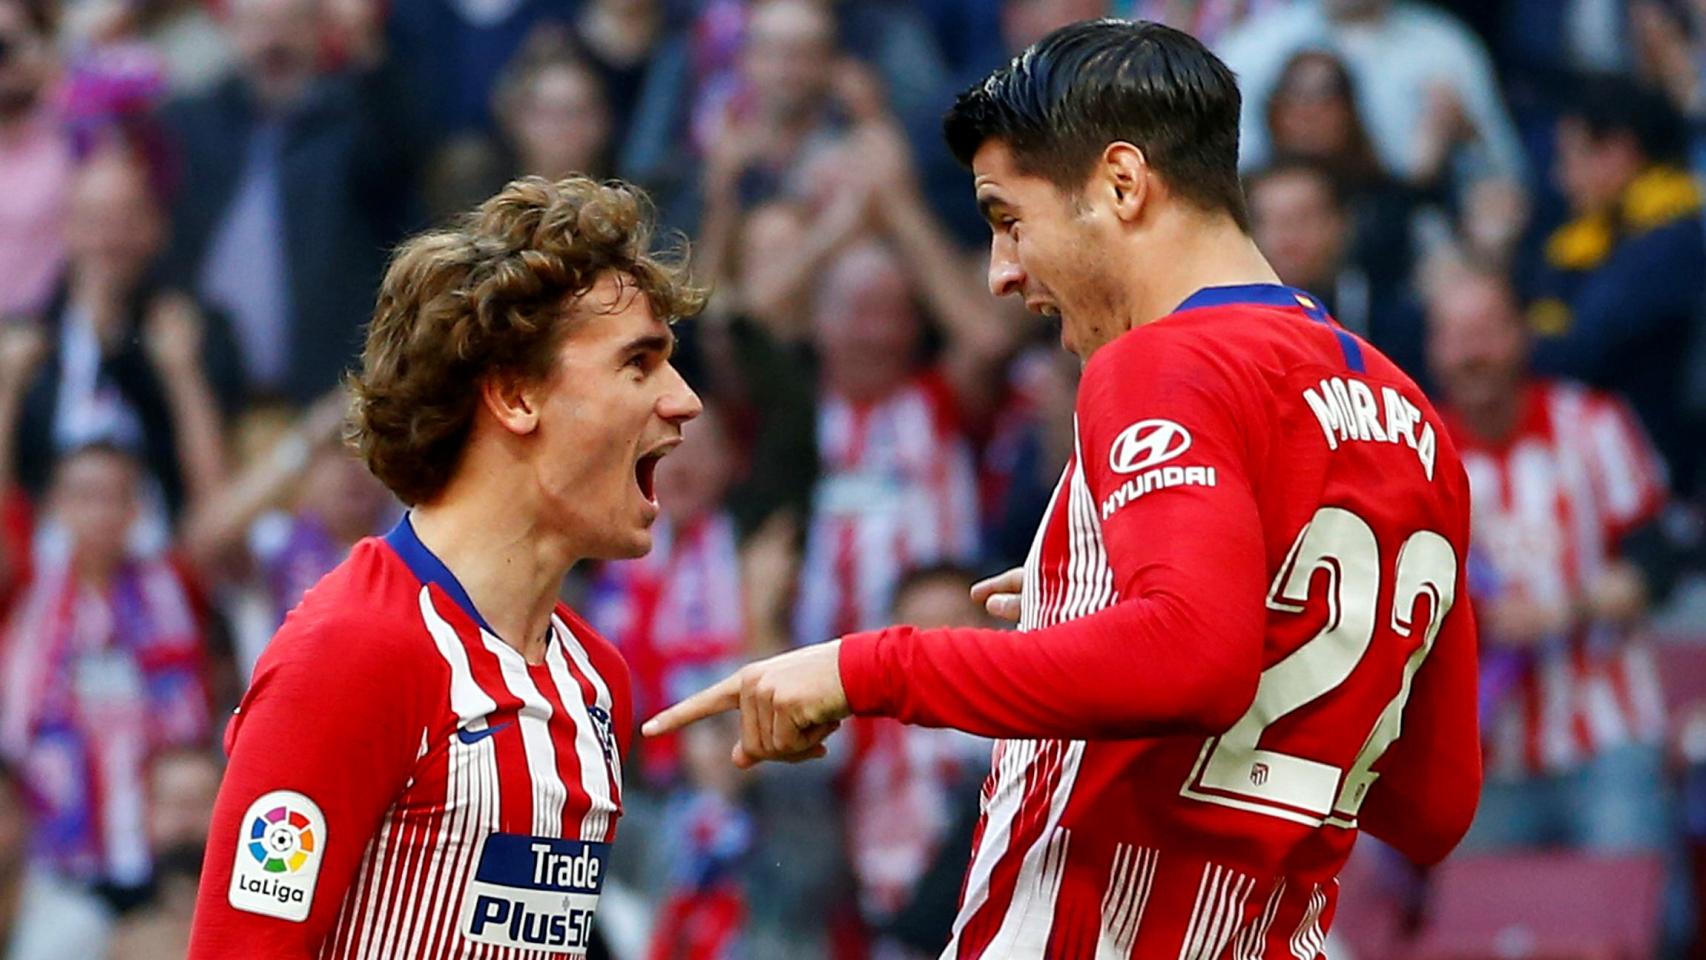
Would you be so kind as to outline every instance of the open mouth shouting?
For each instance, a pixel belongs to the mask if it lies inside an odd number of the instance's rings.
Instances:
[[[677,437],[660,442],[641,454],[635,462],[634,471],[636,484],[643,499],[653,507],[657,507],[655,480],[658,463],[681,443],[681,438]]]

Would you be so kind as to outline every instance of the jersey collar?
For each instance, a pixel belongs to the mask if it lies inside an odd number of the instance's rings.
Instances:
[[[1205,287],[1190,296],[1175,309],[1174,313],[1205,307],[1225,307],[1237,305],[1279,307],[1300,310],[1311,320],[1324,324],[1333,332],[1339,344],[1348,368],[1357,373],[1366,373],[1366,364],[1361,345],[1350,333],[1332,321],[1320,299],[1302,290],[1279,284],[1252,284]]]
[[[1278,284],[1250,284],[1206,287],[1198,290],[1175,308],[1175,313],[1187,310],[1208,307],[1223,307],[1233,305],[1253,305],[1321,310],[1319,299],[1298,289]]]
[[[409,514],[405,513],[384,539],[422,583],[437,585],[483,630],[496,636],[495,632],[479,612],[464,588],[444,563],[421,542],[412,525]]]

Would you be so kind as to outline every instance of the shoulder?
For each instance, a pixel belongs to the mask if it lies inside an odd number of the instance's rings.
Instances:
[[[1141,388],[1165,393],[1191,388],[1220,394],[1234,388],[1253,346],[1252,334],[1224,311],[1198,310],[1187,316],[1177,314],[1139,327],[1121,335],[1097,351],[1086,364],[1082,375],[1083,391],[1092,396],[1110,390],[1126,391]]]
[[[420,585],[398,558],[377,538],[370,538],[359,542],[348,557],[305,593],[301,602],[287,617],[257,664],[257,682],[268,672],[306,667],[333,676],[379,680],[408,674],[421,665],[434,662],[432,641],[422,622],[419,604]]]

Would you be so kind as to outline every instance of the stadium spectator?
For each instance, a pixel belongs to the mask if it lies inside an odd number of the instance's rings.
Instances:
[[[1346,327],[1371,341],[1407,372],[1419,373],[1422,366],[1422,339],[1420,319],[1404,307],[1399,283],[1357,261],[1352,214],[1340,181],[1316,161],[1282,160],[1245,178],[1254,239],[1284,282],[1319,297],[1330,313]]]
[[[620,648],[630,667],[637,719],[647,717],[739,664],[748,652],[747,621],[740,600],[744,595],[736,523],[724,504],[737,467],[726,425],[715,408],[707,405],[696,422],[683,432],[690,440],[658,466],[655,482],[662,515],[653,528],[654,546],[646,557],[607,564],[593,587],[587,619]],[[670,786],[680,778],[683,746],[676,737],[644,741],[639,748],[641,778],[654,788]]]
[[[187,504],[212,495],[226,479],[221,430],[224,411],[234,411],[241,398],[242,370],[224,318],[161,284],[156,268],[166,241],[166,216],[146,167],[130,148],[112,142],[81,163],[74,176],[65,224],[70,259],[41,320],[51,353],[30,379],[17,429],[14,469],[25,489],[38,496],[45,490],[56,454],[95,441],[115,442],[137,451],[146,470],[147,496],[154,512],[162,506],[175,517]]]
[[[149,788],[152,807],[149,820],[149,833],[156,869],[149,903],[123,916],[114,927],[107,960],[180,960],[187,954],[198,881],[207,836],[208,815],[216,799],[221,770],[211,751],[204,748],[163,751],[150,765]]]
[[[240,61],[237,73],[206,93],[176,101],[165,110],[187,188],[176,195],[170,257],[173,280],[229,314],[250,387],[261,394],[307,404],[333,385],[355,353],[361,319],[367,316],[387,245],[398,236],[410,211],[411,165],[416,133],[411,104],[397,94],[388,71],[322,74],[318,67],[322,51],[317,31],[319,0],[233,0],[228,9],[228,27]]]
[[[441,148],[427,176],[427,203],[435,221],[471,207],[515,176],[534,174],[556,179],[576,173],[600,179],[607,177],[611,170],[612,117],[599,71],[573,46],[567,35],[557,28],[537,31],[501,75],[493,99],[498,136],[471,134],[453,139]]]
[[[0,956],[8,960],[65,960],[69,958],[97,958],[103,956],[112,919],[109,911],[90,895],[55,875],[30,864],[29,850],[34,822],[29,791],[16,771],[0,763],[0,905]]]
[[[816,296],[814,341],[821,371],[816,430],[821,473],[815,489],[794,619],[794,638],[797,644],[840,635],[881,621],[889,611],[894,587],[905,568],[945,560],[971,561],[978,551],[976,468],[954,390],[941,369],[921,366],[917,360],[921,327],[904,266],[893,251],[869,242],[842,253],[827,265]]]
[[[669,25],[665,0],[585,0],[569,29],[574,47],[597,76],[608,104],[608,124],[613,131],[628,131],[655,51],[660,48]]]
[[[745,777],[727,763],[728,745],[740,736],[736,724],[725,722],[710,725],[704,730],[688,730],[679,739],[685,783],[670,799],[662,820],[657,825],[670,852],[669,882],[659,905],[647,960],[730,960],[747,956],[742,940],[748,912],[747,897],[741,881],[744,862],[750,853],[757,826],[739,794]]]
[[[1399,286],[1408,282],[1417,247],[1415,236],[1423,227],[1422,215],[1437,198],[1389,174],[1377,158],[1360,114],[1354,83],[1342,60],[1328,51],[1302,50],[1287,60],[1264,110],[1272,155],[1276,160],[1305,159],[1319,163],[1339,182],[1352,218],[1354,259],[1365,267],[1378,284]]]
[[[1495,270],[1460,263],[1441,272],[1429,306],[1428,354],[1445,401],[1442,412],[1470,479],[1477,553],[1484,570],[1476,597],[1483,627],[1482,700],[1487,778],[1469,845],[1484,849],[1561,845],[1608,852],[1675,851],[1679,841],[1660,739],[1664,729],[1658,679],[1639,629],[1650,595],[1663,589],[1667,560],[1656,522],[1666,499],[1663,468],[1624,402],[1573,382],[1532,376],[1525,368],[1529,340],[1510,284]]]
[[[1074,405],[1081,364],[1052,342],[1037,342],[1023,349],[1008,369],[1012,396],[984,451],[983,464],[985,541],[984,554],[990,568],[1007,569],[1023,565],[1035,538],[1035,518],[1045,512],[1059,480],[1057,466],[1070,458],[1074,448]]]
[[[1621,77],[1603,76],[1584,79],[1558,121],[1556,183],[1568,201],[1573,219],[1551,232],[1526,286],[1529,322],[1536,336],[1533,361],[1538,372],[1577,379],[1627,397],[1669,465],[1678,491],[1693,493],[1698,456],[1697,435],[1682,409],[1687,350],[1694,336],[1701,299],[1700,277],[1706,274],[1706,230],[1702,226],[1701,187],[1683,166],[1681,130],[1676,116],[1658,92]]]
[[[953,834],[973,808],[990,747],[989,742],[952,730],[910,727],[888,718],[849,718],[842,731],[840,784],[846,808],[845,843],[872,957],[888,960],[934,957],[948,944],[954,910],[928,917],[912,909],[915,901],[936,894],[920,888],[933,863],[951,847],[957,873],[970,853],[970,837]],[[892,620],[925,627],[990,625],[992,621],[969,596],[975,576],[968,569],[938,564],[909,571],[897,587]],[[895,928],[904,914],[908,922],[904,931]]]
[[[1484,44],[1452,16],[1413,0],[1299,0],[1250,19],[1221,39],[1219,52],[1241,80],[1244,108],[1241,135],[1241,169],[1259,168],[1273,155],[1261,113],[1288,60],[1300,49],[1325,48],[1344,60],[1355,79],[1364,118],[1377,156],[1389,173],[1414,183],[1432,183],[1460,158],[1477,174],[1519,175],[1523,166],[1521,147],[1497,85],[1497,79]]]
[[[492,125],[492,96],[504,69],[540,25],[562,26],[568,24],[574,5],[553,0],[422,0],[390,4],[384,34],[388,54],[409,94],[431,105],[429,126],[436,139],[489,130]]]
[[[267,452],[257,457],[213,497],[201,503],[185,518],[180,539],[184,556],[203,580],[227,599],[240,673],[245,678],[267,642],[308,588],[344,559],[360,539],[383,534],[397,518],[398,504],[341,442],[347,397],[340,389],[318,400]],[[256,597],[259,611],[241,601]]]
[[[1212,47],[1227,33],[1251,17],[1290,4],[1295,0],[1116,0],[1114,7],[1116,15],[1159,22],[1189,32]]]
[[[53,46],[55,4],[45,0],[3,0],[0,4],[0,106],[0,196],[0,317],[39,310],[50,294],[64,257],[63,219],[72,166],[71,145],[47,96],[55,69]]]
[[[646,184],[659,196],[662,208],[698,207],[701,166],[710,180],[726,179],[738,187],[743,208],[786,190],[816,147],[836,141],[849,120],[870,113],[870,102],[906,121],[933,125],[945,98],[948,75],[922,17],[907,5],[889,2],[822,2],[818,0],[730,0],[707,3],[693,23],[690,40],[665,45],[649,78],[619,165],[619,172]],[[669,218],[687,228],[698,222],[689,210]]]
[[[136,458],[118,446],[89,445],[59,455],[44,506],[45,544],[39,549],[34,570],[0,635],[0,748],[40,799],[42,814],[35,839],[36,858],[46,867],[97,890],[117,909],[132,905],[144,895],[154,866],[147,836],[147,764],[156,751],[178,746],[205,746],[212,738],[208,661],[198,600],[182,571],[162,552],[134,553],[128,543],[140,509],[141,468]]]

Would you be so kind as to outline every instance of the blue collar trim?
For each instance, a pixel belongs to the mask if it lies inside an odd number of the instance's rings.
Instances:
[[[1318,298],[1301,290],[1278,284],[1248,284],[1208,287],[1198,290],[1175,308],[1175,313],[1187,310],[1208,307],[1223,307],[1235,305],[1252,305],[1300,309],[1312,320],[1328,325],[1333,331],[1349,368],[1358,373],[1366,373],[1366,365],[1360,344],[1355,337],[1332,321]]]
[[[421,542],[412,525],[409,513],[406,512],[384,539],[422,583],[438,585],[474,621],[486,632],[496,634],[478,611],[464,588],[444,563]]]
[[[1174,312],[1206,307],[1221,307],[1239,304],[1299,308],[1304,308],[1305,303],[1318,304],[1319,300],[1299,290],[1278,284],[1246,284],[1238,285],[1206,287],[1199,290],[1177,306]]]

